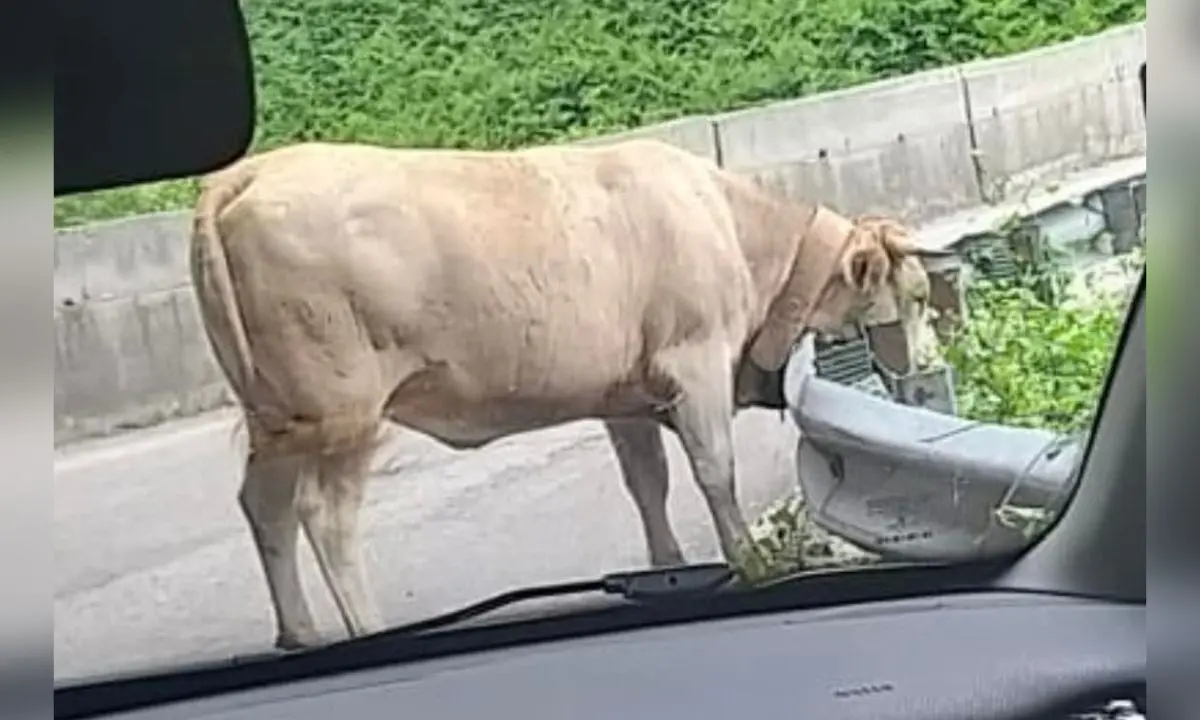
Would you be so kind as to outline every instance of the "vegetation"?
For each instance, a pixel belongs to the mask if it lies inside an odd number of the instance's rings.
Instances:
[[[441,0],[431,3],[378,0],[246,0],[245,11],[256,61],[259,117],[254,149],[261,150],[309,139],[352,140],[390,145],[506,148],[606,133],[690,114],[725,110],[814,93],[986,56],[1010,54],[1145,18],[1145,0],[607,0]],[[61,225],[187,206],[194,200],[195,181],[183,180],[66,198],[56,202],[55,223]]]
[[[1090,426],[1125,318],[1127,294],[1100,298],[1093,304],[1064,303],[1060,270],[1052,270],[1009,283],[977,282],[968,291],[969,321],[945,349],[946,359],[956,370],[956,392],[962,416],[984,421],[1017,426],[1043,428],[1066,433],[1084,431]],[[1139,252],[1131,255],[1131,279],[1141,267],[1145,257]],[[1046,293],[1047,285],[1057,288]]]

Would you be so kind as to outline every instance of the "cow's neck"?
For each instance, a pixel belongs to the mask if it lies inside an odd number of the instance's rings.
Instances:
[[[773,308],[783,311],[788,321],[801,323],[806,322],[822,298],[830,284],[841,273],[841,262],[853,229],[853,223],[847,218],[823,206],[818,206],[812,216],[811,221],[794,242],[795,249],[793,262],[777,293]]]
[[[749,348],[750,358],[763,369],[770,371],[778,370],[797,335],[807,321],[833,277],[840,271],[840,261],[853,226],[850,220],[823,206],[789,201],[772,195],[749,180],[738,177],[727,179],[726,189],[738,228],[739,242],[750,266],[758,292],[760,304],[754,321],[758,330]]]
[[[787,278],[795,258],[797,236],[811,222],[817,206],[791,202],[773,195],[745,177],[722,171],[723,187],[735,220],[739,245],[748,263],[760,300],[774,298]],[[763,304],[755,320],[759,322],[766,316],[767,304]]]
[[[772,295],[764,318],[749,347],[748,356],[752,362],[767,371],[779,371],[787,359],[790,350],[802,331],[812,325],[812,317],[834,279],[840,272],[842,258],[852,227],[848,220],[825,207],[818,207],[812,215],[810,223],[800,232],[793,236],[790,266],[776,292]]]

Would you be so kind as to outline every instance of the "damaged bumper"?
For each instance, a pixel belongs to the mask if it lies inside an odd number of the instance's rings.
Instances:
[[[956,561],[994,555],[1026,546],[1029,537],[1050,522],[1069,498],[1085,439],[1046,431],[980,423],[922,407],[907,405],[817,375],[812,340],[804,340],[786,367],[783,391],[788,408],[801,433],[796,457],[799,481],[811,521],[885,559],[915,561]]]

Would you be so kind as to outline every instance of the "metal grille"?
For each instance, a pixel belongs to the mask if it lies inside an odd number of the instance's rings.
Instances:
[[[893,393],[897,401],[903,404],[922,408],[950,415],[957,415],[957,402],[955,390],[955,375],[951,366],[947,365],[940,366],[896,377],[892,381]]]
[[[963,243],[963,255],[977,276],[981,279],[994,281],[1016,279],[1019,274],[1017,259],[1009,240],[1005,236],[987,234],[971,237]]]
[[[857,390],[879,398],[894,401],[895,399],[882,378],[877,373],[872,373],[866,377],[851,383],[850,386]]]
[[[871,377],[874,373],[871,351],[865,337],[847,341],[815,341],[814,363],[817,376],[846,385],[853,385]]]

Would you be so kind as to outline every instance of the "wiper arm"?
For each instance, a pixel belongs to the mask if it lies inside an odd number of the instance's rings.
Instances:
[[[395,636],[414,635],[459,624],[502,608],[533,600],[576,595],[594,594],[617,595],[634,602],[673,599],[723,590],[731,585],[737,574],[727,563],[707,563],[627,572],[611,573],[594,580],[561,583],[530,587],[501,593],[465,607],[420,621],[382,631],[378,635]]]

